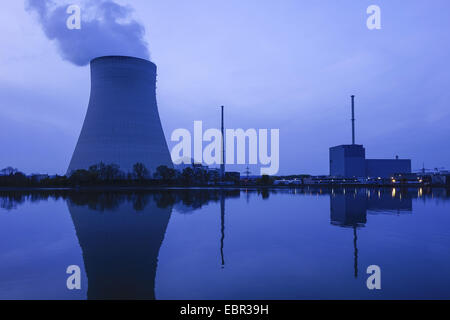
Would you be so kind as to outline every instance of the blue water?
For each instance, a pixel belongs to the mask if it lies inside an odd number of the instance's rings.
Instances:
[[[130,192],[0,192],[0,299],[108,299],[123,298],[146,299],[450,299],[450,190],[346,189],[218,190],[169,190]],[[68,290],[66,267],[77,264],[81,270],[81,290]],[[381,270],[381,290],[369,290],[366,285],[369,265],[378,265]]]

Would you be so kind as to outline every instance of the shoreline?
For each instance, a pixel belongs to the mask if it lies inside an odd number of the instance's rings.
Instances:
[[[304,184],[302,185],[295,185],[283,186],[277,185],[259,186],[255,185],[247,186],[240,185],[234,186],[172,186],[168,185],[162,186],[94,186],[72,187],[0,187],[0,192],[17,191],[64,191],[83,192],[90,191],[94,192],[103,191],[143,191],[166,190],[242,190],[258,190],[265,189],[282,190],[311,188],[344,189],[348,188],[363,189],[390,189],[394,188],[405,189],[418,189],[422,188],[449,189],[450,186],[444,185],[391,185],[369,185],[353,184],[343,185],[315,184]]]

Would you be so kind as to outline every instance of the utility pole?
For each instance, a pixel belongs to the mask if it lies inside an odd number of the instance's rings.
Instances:
[[[250,173],[249,168],[247,165],[246,170],[244,173],[246,174],[246,179],[249,180],[249,175],[251,172]]]

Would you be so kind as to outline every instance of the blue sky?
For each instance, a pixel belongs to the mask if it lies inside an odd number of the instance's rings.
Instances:
[[[160,114],[169,148],[175,144],[169,141],[171,132],[177,128],[193,129],[193,120],[203,120],[205,128],[218,127],[220,123],[219,105],[226,106],[226,126],[233,128],[280,128],[280,174],[301,173],[328,174],[328,150],[330,146],[351,142],[350,111],[350,94],[356,94],[357,142],[364,143],[369,158],[393,158],[397,155],[413,159],[413,169],[421,168],[424,161],[427,168],[443,167],[450,168],[450,104],[450,51],[448,37],[450,3],[445,0],[423,1],[382,0],[260,1],[170,0],[160,1],[135,0],[116,2],[134,7],[134,17],[145,27],[151,60],[158,65],[158,82],[157,95]],[[80,131],[88,104],[90,84],[88,66],[79,67],[62,60],[55,43],[47,39],[35,16],[26,11],[23,1],[7,1],[0,11],[0,143],[2,147],[0,167],[14,166],[27,173],[44,172],[63,174],[66,170]],[[382,30],[368,30],[366,26],[366,8],[374,3],[381,6]]]

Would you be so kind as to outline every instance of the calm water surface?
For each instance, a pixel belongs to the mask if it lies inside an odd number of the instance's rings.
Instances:
[[[98,299],[121,298],[154,299],[450,299],[450,190],[350,189],[241,190],[191,190],[136,192],[0,192],[0,299]],[[373,291],[366,289],[367,269],[371,264],[381,267],[381,290]],[[77,264],[81,269],[81,290],[68,290],[66,268]]]

